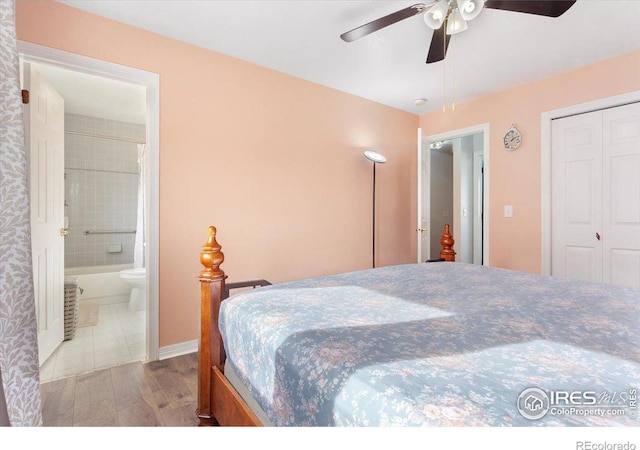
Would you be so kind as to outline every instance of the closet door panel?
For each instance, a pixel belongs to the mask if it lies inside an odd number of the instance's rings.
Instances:
[[[604,202],[602,235],[603,245],[603,281],[610,283],[640,288],[640,103],[635,103],[603,111],[603,198]]]
[[[559,277],[592,281],[602,281],[602,245],[595,235],[601,228],[602,206],[602,111],[595,112],[554,120],[552,124],[552,245],[552,274]]]

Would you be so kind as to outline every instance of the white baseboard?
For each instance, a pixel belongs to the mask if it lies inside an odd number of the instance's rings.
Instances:
[[[198,351],[198,340],[188,341],[159,348],[159,360],[162,360],[183,355],[191,353],[194,353]]]

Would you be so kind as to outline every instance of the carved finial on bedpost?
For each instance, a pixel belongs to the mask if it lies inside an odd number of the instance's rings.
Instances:
[[[451,262],[455,262],[455,252],[452,248],[455,242],[450,232],[450,225],[445,223],[444,229],[444,233],[442,234],[440,242],[442,246],[440,253],[440,258],[442,258],[446,261]]]
[[[200,273],[200,279],[212,280],[221,278],[224,278],[224,273],[220,268],[220,266],[224,260],[224,255],[221,251],[221,247],[216,240],[216,235],[217,229],[213,226],[209,226],[207,230],[208,237],[206,244],[202,247],[202,251],[200,255],[200,261],[204,268]]]
[[[200,261],[204,268],[199,274],[200,288],[200,336],[198,350],[198,403],[196,413],[200,420],[200,425],[216,424],[216,420],[212,409],[213,401],[212,371],[214,366],[222,372],[224,366],[225,354],[221,335],[219,330],[218,317],[221,303],[225,294],[225,275],[220,266],[224,260],[224,256],[221,251],[221,247],[216,240],[216,229],[213,225],[207,228],[207,240],[200,254]]]

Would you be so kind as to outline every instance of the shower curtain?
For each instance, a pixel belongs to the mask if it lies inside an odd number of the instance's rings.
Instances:
[[[0,402],[7,408],[0,416],[3,425],[22,426],[36,426],[42,424],[37,335],[31,251],[29,197],[27,177],[28,172],[24,141],[24,124],[22,114],[19,73],[19,61],[16,38],[14,0],[0,0],[0,229],[0,374],[2,385]]]
[[[144,244],[145,240],[144,231],[144,210],[145,198],[144,194],[145,178],[145,144],[138,144],[139,181],[138,192],[137,222],[134,246],[134,268],[140,268],[144,267]]]

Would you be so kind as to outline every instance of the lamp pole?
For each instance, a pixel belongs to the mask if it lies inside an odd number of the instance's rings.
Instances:
[[[364,154],[366,158],[373,162],[373,187],[372,198],[373,202],[372,209],[372,267],[375,268],[375,233],[376,229],[375,222],[376,192],[376,164],[382,164],[386,162],[386,157],[379,153],[374,151],[365,151]]]
[[[376,229],[375,224],[376,189],[376,176],[375,178],[376,170],[376,164],[374,161],[373,166],[373,192],[372,199],[373,197],[372,214],[372,267],[375,268],[375,233]]]

